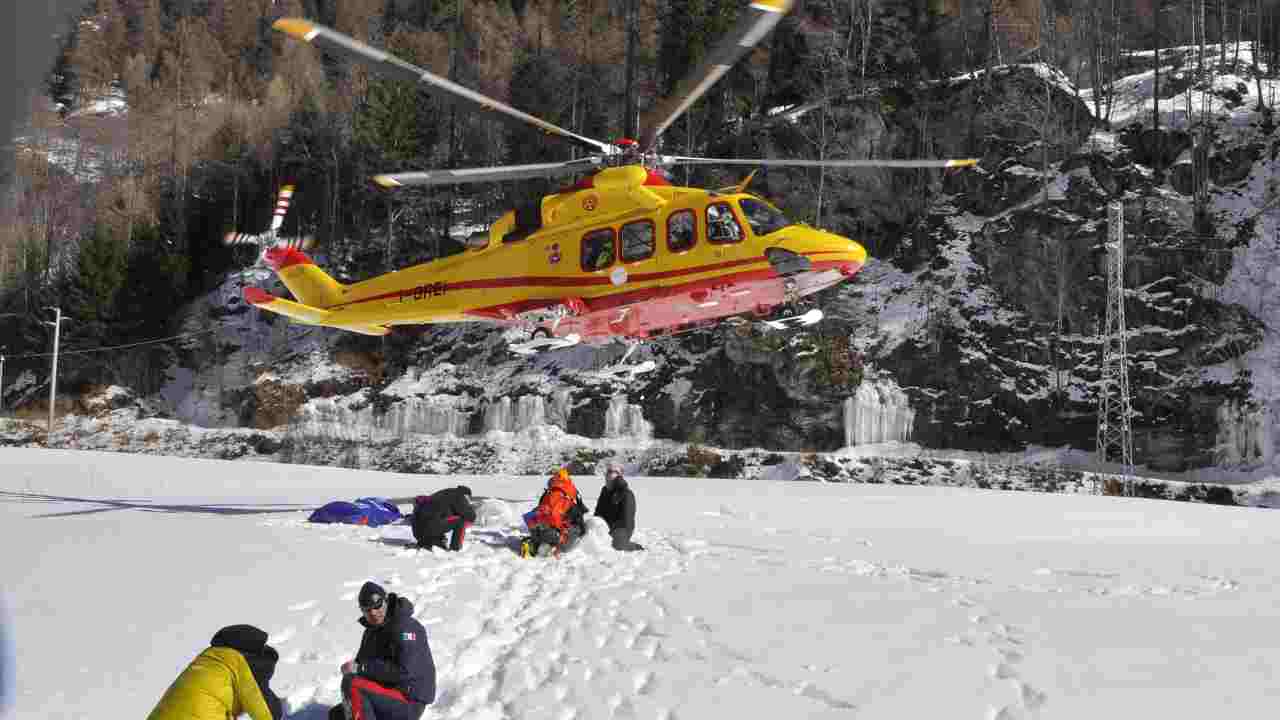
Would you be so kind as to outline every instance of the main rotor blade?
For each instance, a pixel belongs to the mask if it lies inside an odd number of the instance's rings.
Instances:
[[[375,175],[374,181],[385,187],[444,185],[551,177],[591,171],[600,167],[603,162],[598,158],[582,158],[577,160],[555,163],[452,169]]]
[[[696,70],[681,81],[672,95],[645,115],[640,146],[644,151],[652,150],[659,136],[771,30],[793,6],[795,0],[753,0],[744,14]]]
[[[579,135],[514,108],[414,65],[332,29],[301,18],[282,18],[273,23],[274,29],[338,55],[370,65],[375,71],[392,78],[424,84],[428,90],[445,99],[465,102],[481,110],[496,112],[508,119],[517,120],[577,144],[608,155],[621,152],[616,146]]]
[[[676,156],[659,156],[660,162],[667,165],[738,165],[853,168],[876,167],[903,168],[951,168],[974,167],[978,164],[978,159],[941,159],[903,160],[881,159],[851,160],[762,159],[728,159]]]

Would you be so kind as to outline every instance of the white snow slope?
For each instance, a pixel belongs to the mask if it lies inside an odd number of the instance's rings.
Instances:
[[[439,671],[440,694],[425,718],[679,719],[726,718],[1206,718],[1228,707],[1233,718],[1273,716],[1280,656],[1280,591],[1274,559],[1280,528],[1272,511],[1132,499],[899,486],[636,477],[642,554],[609,550],[597,525],[583,548],[558,559],[521,560],[506,546],[544,481],[536,477],[438,478],[298,466],[35,449],[0,449],[4,606],[17,656],[16,691],[6,718],[144,718],[172,680],[223,625],[247,622],[267,629],[282,658],[273,684],[293,718],[321,719],[338,698],[339,666],[359,645],[355,592],[369,578],[411,599],[428,632]],[[314,525],[304,520],[323,501],[371,495],[405,497],[461,481],[487,498],[462,553],[424,553],[408,547],[409,528]],[[583,476],[579,487],[594,502],[601,479]]]

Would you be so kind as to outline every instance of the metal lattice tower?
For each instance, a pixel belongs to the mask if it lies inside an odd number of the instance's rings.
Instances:
[[[1133,463],[1133,448],[1130,418],[1131,402],[1127,366],[1127,347],[1124,302],[1124,270],[1125,264],[1123,203],[1116,202],[1109,205],[1109,237],[1107,243],[1107,301],[1104,326],[1099,336],[1101,359],[1097,429],[1097,455],[1100,462],[1117,461],[1123,465],[1125,495],[1130,494]]]

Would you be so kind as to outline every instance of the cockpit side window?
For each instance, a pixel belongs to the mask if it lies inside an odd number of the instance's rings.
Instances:
[[[739,201],[740,207],[755,236],[763,237],[794,223],[780,211],[767,203],[756,198],[746,197]]]

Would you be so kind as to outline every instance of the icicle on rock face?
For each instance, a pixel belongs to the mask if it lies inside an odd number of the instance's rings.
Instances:
[[[625,395],[616,395],[610,399],[610,403],[605,415],[604,437],[613,438],[629,437],[638,440],[646,440],[652,438],[652,425],[644,419],[641,407],[628,402]]]
[[[1269,438],[1267,418],[1264,410],[1249,407],[1234,400],[1228,400],[1217,407],[1218,428],[1215,449],[1215,461],[1217,465],[1230,467],[1254,465],[1261,462],[1266,458]]]
[[[516,399],[514,411],[512,399],[506,396],[491,400],[485,409],[484,431],[519,432],[547,424],[545,401],[541,395],[525,395]]]
[[[878,381],[862,382],[855,395],[844,400],[845,446],[852,446],[886,442],[905,442],[910,439],[915,414],[905,393],[895,385]]]
[[[550,406],[547,417],[547,422],[567,431],[572,406],[571,397],[571,391],[566,389],[558,389],[553,392],[550,399]]]
[[[470,421],[469,413],[451,405],[434,399],[411,397],[391,406],[383,416],[382,427],[402,437],[411,434],[446,435],[461,436],[466,435],[469,429]]]
[[[335,426],[355,431],[364,428],[375,426],[372,408],[367,406],[355,411],[331,398],[314,398],[309,400],[298,409],[298,417],[304,426],[314,425]]]
[[[509,431],[511,411],[511,400],[506,396],[490,401],[485,410],[484,427],[485,431]]]

